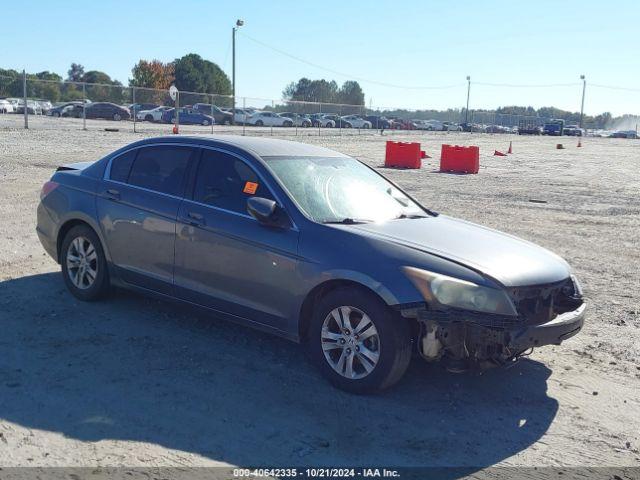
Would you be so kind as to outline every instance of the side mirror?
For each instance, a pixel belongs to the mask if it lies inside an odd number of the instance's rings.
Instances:
[[[252,197],[247,200],[247,209],[250,214],[263,225],[275,227],[280,227],[284,226],[282,215],[278,211],[278,207],[275,201],[261,197]]]

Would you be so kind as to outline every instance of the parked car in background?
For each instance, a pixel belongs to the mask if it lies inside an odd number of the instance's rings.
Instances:
[[[173,107],[163,106],[159,106],[152,109],[144,110],[139,111],[136,115],[136,119],[141,121],[156,122],[162,122],[162,114],[166,111],[171,109]]]
[[[324,114],[323,117],[324,119],[333,121],[336,128],[349,128],[347,124],[348,122],[341,117],[337,115],[333,114]]]
[[[13,112],[16,113],[17,113],[18,106],[19,106],[22,101],[22,99],[10,97],[8,97],[4,99],[9,102],[13,107]]]
[[[563,135],[564,129],[564,120],[560,119],[551,120],[543,124],[542,134],[552,136],[559,136]]]
[[[245,124],[246,120],[249,116],[253,114],[253,113],[241,108],[236,108],[235,110],[235,114],[233,117],[234,123],[237,125],[241,125]],[[227,111],[229,110],[224,110]]]
[[[414,357],[428,362],[443,362],[451,371],[480,370],[498,366],[509,366],[532,349],[565,341],[583,328],[587,306],[579,283],[570,266],[556,254],[514,236],[434,212],[417,202],[378,172],[350,156],[318,146],[273,139],[237,136],[205,138],[175,136],[145,139],[123,147],[97,161],[62,165],[42,187],[35,229],[45,251],[61,266],[60,279],[80,302],[104,299],[114,286],[197,305],[214,316],[261,329],[302,343],[320,372],[335,386],[354,393],[376,392],[399,382]],[[280,362],[277,356],[266,355],[264,361]],[[496,382],[495,376],[487,385],[488,392]]]
[[[619,131],[616,131],[610,134],[608,138],[618,138],[637,139],[639,138],[638,133],[637,131],[633,130],[623,130]]]
[[[31,100],[27,100],[27,113],[30,115],[42,115],[43,111],[41,105],[37,101]],[[24,100],[20,99],[17,108],[14,107],[14,112],[20,114],[24,114],[25,108],[24,104]]]
[[[276,113],[267,111],[258,111],[252,115],[247,118],[246,122],[248,125],[261,126],[269,126],[292,127],[294,124],[291,118],[281,116]]]
[[[444,129],[448,131],[456,131],[460,132],[464,130],[463,129],[462,126],[456,123],[450,122],[443,122]]]
[[[47,111],[46,115],[54,117],[59,117],[63,116],[62,113],[67,107],[76,105],[82,107],[83,103],[78,101],[68,102],[56,105]]]
[[[0,99],[0,113],[12,113],[14,112],[14,108],[12,103],[6,99]]]
[[[383,116],[374,115],[370,115],[365,117],[366,120],[369,121],[374,129],[391,129],[391,122],[387,118]]]
[[[42,111],[42,114],[46,115],[50,109],[51,110],[53,106],[51,102],[47,100],[37,100],[38,105],[39,104]]]
[[[193,111],[209,116],[214,118],[215,124],[220,125],[231,124],[233,120],[233,114],[229,111],[224,111],[220,108],[218,106],[205,103],[197,103],[192,106]]]
[[[118,121],[131,119],[131,115],[128,109],[125,107],[108,102],[93,102],[86,105],[85,110],[86,119],[104,119]],[[81,106],[79,110],[83,110]]]
[[[564,127],[563,134],[569,136],[580,136],[580,137],[584,135],[584,130],[582,129],[577,125],[568,125]]]
[[[447,129],[443,121],[436,120],[430,119],[432,120],[421,120],[413,121],[417,129],[431,131],[443,131]]]
[[[312,122],[312,125],[315,127],[334,128],[336,125],[335,121],[330,118],[325,118],[325,114],[316,113],[309,116]]]
[[[292,119],[294,126],[306,128],[311,127],[312,125],[311,119],[306,115],[298,113],[288,112],[283,112],[278,115]]]
[[[519,120],[517,130],[518,135],[541,135],[542,131],[542,127],[539,126],[537,119],[527,118],[529,119],[523,119]]]
[[[135,103],[127,106],[129,110],[131,115],[135,115],[138,119],[137,115],[140,111],[147,110],[145,111],[152,110],[158,107],[158,105],[153,103]]]
[[[358,115],[348,115],[341,118],[345,121],[347,128],[354,128],[369,129],[373,126],[369,121],[364,119]]]
[[[210,115],[205,114],[195,110],[192,108],[183,107],[178,110],[179,114],[179,123],[181,124],[200,125],[207,126],[215,124],[215,119]],[[171,108],[162,112],[162,122],[167,123],[174,123],[176,112],[175,108]]]

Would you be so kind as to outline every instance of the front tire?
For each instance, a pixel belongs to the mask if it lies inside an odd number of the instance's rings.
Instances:
[[[113,116],[113,120],[116,121],[120,121],[122,118],[120,114],[119,113],[115,113]]]
[[[313,361],[330,383],[343,390],[358,394],[375,392],[389,387],[399,381],[407,369],[411,356],[411,337],[408,321],[392,310],[376,295],[364,289],[356,288],[345,288],[332,291],[322,298],[315,306],[309,333],[309,352]]]
[[[95,301],[105,296],[109,290],[109,277],[107,267],[106,258],[99,239],[95,232],[89,226],[81,225],[72,228],[65,236],[61,248],[61,263],[63,276],[66,286],[75,297],[83,301]]]

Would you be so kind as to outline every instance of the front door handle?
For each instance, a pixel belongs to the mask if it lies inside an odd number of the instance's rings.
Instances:
[[[105,197],[111,200],[119,200],[120,198],[120,194],[118,190],[114,189],[107,189],[105,193]]]
[[[188,223],[192,225],[204,225],[204,218],[202,214],[194,212],[189,212],[187,215],[188,219]]]

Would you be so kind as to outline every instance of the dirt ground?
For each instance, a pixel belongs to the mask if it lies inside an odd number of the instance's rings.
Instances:
[[[640,141],[586,138],[577,149],[577,139],[453,133],[404,135],[348,132],[319,136],[317,130],[274,129],[279,136],[341,150],[377,167],[382,166],[386,139],[420,141],[432,158],[419,171],[381,170],[431,209],[512,233],[547,247],[567,259],[581,281],[590,305],[584,331],[560,346],[543,347],[510,369],[497,369],[482,375],[454,375],[415,359],[403,381],[384,395],[363,397],[345,394],[330,387],[306,360],[302,346],[208,317],[200,312],[122,292],[101,303],[80,303],[67,293],[57,266],[43,251],[34,231],[39,189],[60,163],[93,160],[136,139],[170,130],[167,126],[138,125],[144,133],[133,133],[128,123],[117,133],[102,130],[109,122],[88,122],[89,131],[82,131],[78,122],[31,118],[31,130],[23,130],[18,115],[0,118],[0,466],[152,466],[261,465],[518,466],[640,466],[640,236]],[[440,144],[480,145],[482,166],[478,175],[437,174]],[[505,151],[513,140],[514,155],[493,157],[494,148]],[[246,129],[250,133],[270,134],[270,129]]]

